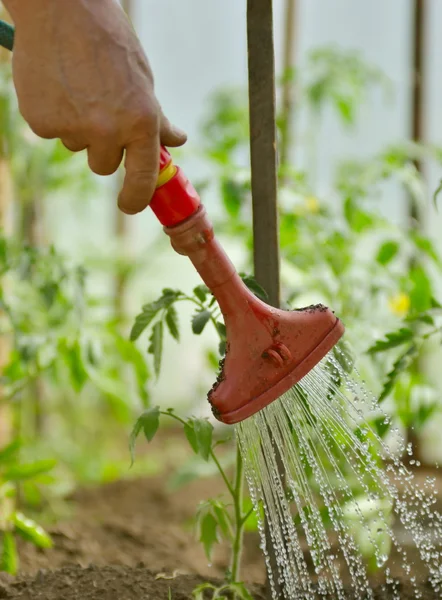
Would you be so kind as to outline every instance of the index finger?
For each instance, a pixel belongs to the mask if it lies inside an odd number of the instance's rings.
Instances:
[[[141,139],[133,141],[126,146],[125,168],[126,172],[123,186],[118,199],[118,206],[125,214],[135,214],[140,212],[147,207],[153,195],[157,183],[159,168],[160,144],[158,135],[150,137],[145,137]]]

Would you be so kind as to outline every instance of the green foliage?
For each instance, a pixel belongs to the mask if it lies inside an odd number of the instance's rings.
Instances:
[[[132,465],[135,459],[135,446],[136,440],[141,431],[143,431],[145,437],[148,442],[152,441],[159,427],[159,421],[160,411],[158,407],[152,407],[144,412],[138,419],[135,424],[130,437],[129,444],[132,462]]]
[[[28,462],[22,462],[20,458],[21,442],[17,439],[0,449],[0,570],[15,575],[18,569],[18,555],[15,536],[19,536],[40,548],[49,548],[53,545],[51,538],[38,523],[24,515],[18,508],[18,492],[20,483],[26,481],[34,485],[42,485],[43,477],[53,469],[55,462],[51,460]]]
[[[215,586],[209,583],[204,583],[196,587],[192,595],[195,600],[206,600],[209,598],[205,592],[209,592],[211,600],[229,600],[232,596],[239,600],[253,600],[253,598],[243,583],[232,583],[218,587]]]

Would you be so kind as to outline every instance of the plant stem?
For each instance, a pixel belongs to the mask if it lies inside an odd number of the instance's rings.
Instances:
[[[231,574],[231,581],[234,583],[239,581],[241,559],[243,544],[243,537],[245,520],[242,512],[244,477],[244,469],[243,462],[239,446],[237,446],[236,467],[235,484],[234,493],[235,533],[232,549]]]
[[[212,459],[215,463],[218,469],[219,473],[220,473],[227,488],[232,497],[234,502],[235,502],[236,492],[236,488],[234,488],[228,479],[220,463],[213,450],[211,448],[210,455]]]

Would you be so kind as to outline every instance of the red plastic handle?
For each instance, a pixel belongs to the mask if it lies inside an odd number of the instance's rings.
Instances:
[[[199,196],[194,188],[183,172],[180,167],[174,165],[171,156],[165,147],[162,146],[160,153],[160,170],[159,174],[158,185],[151,201],[150,206],[156,216],[163,226],[168,227],[172,227],[181,223],[197,212],[201,204]]]

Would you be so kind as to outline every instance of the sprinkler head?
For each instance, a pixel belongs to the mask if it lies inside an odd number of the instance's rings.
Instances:
[[[246,287],[214,235],[213,229],[197,193],[180,168],[174,166],[167,150],[162,147],[160,157],[160,173],[157,188],[150,205],[171,240],[172,247],[180,254],[188,256],[205,283],[217,300],[224,317],[227,333],[226,356],[221,362],[221,371],[208,396],[215,417],[224,423],[233,424],[248,418],[277,399],[305,376],[333,347],[344,333],[344,325],[326,306],[318,305],[292,311],[285,311],[274,308],[261,301]]]
[[[224,423],[233,424],[248,418],[278,398],[306,375],[333,347],[344,334],[344,325],[326,306],[318,305],[292,311],[279,310],[268,305],[256,297],[245,285],[214,236],[212,225],[208,219],[204,207],[200,206],[194,215],[174,227],[164,228],[177,252],[188,256],[217,300],[223,314],[227,332],[226,356],[221,362],[221,371],[208,396],[215,417]]]

